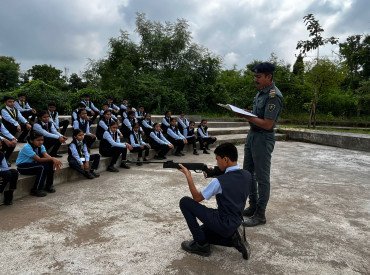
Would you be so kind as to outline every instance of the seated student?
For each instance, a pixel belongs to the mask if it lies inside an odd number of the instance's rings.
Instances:
[[[200,124],[199,124],[197,133],[198,135],[198,139],[200,144],[200,148],[202,149],[204,154],[208,154],[210,153],[206,150],[209,150],[209,145],[215,143],[215,141],[218,139],[208,134],[208,130],[207,121],[206,119],[202,119]]]
[[[187,118],[185,116],[184,112],[180,112],[180,114],[178,118],[177,119],[178,127],[181,133],[184,134],[184,128],[185,130],[188,126],[189,128],[189,122]]]
[[[234,247],[241,253],[244,259],[248,259],[250,255],[250,249],[241,226],[242,222],[242,214],[252,183],[252,178],[249,172],[240,168],[237,163],[238,155],[237,149],[232,143],[225,143],[218,146],[215,150],[216,159],[218,168],[225,173],[212,180],[201,192],[197,189],[192,178],[190,171],[180,164],[180,170],[186,177],[192,197],[183,197],[180,201],[180,208],[182,212],[193,237],[193,240],[182,242],[181,246],[183,250],[203,256],[209,256],[211,253],[210,244]],[[212,196],[216,197],[218,209],[211,209],[199,203],[205,199],[209,200]],[[201,227],[196,219],[199,219],[203,224]]]
[[[68,162],[70,167],[83,175],[88,179],[92,179],[100,176],[101,175],[95,172],[98,168],[100,160],[100,154],[89,154],[87,147],[84,141],[84,133],[79,129],[74,129],[73,132],[73,138],[68,148]],[[90,160],[92,164],[90,168]]]
[[[197,139],[195,133],[195,123],[194,121],[190,121],[189,124],[190,125],[183,130],[184,132],[183,136],[187,139],[188,144],[192,144],[193,146],[193,154],[195,155],[199,155],[197,151],[196,144]]]
[[[171,118],[170,122],[170,126],[167,130],[168,138],[171,143],[175,146],[176,146],[175,155],[176,156],[183,156],[186,155],[182,153],[183,147],[184,149],[185,144],[187,144],[187,140],[180,132],[177,126],[177,119],[175,118]]]
[[[118,121],[118,119],[116,115],[114,114],[113,113],[107,102],[105,103],[103,103],[102,108],[102,110],[100,112],[100,121],[104,116],[104,111],[109,110],[111,114],[111,116],[110,116],[114,121]]]
[[[5,157],[6,160],[9,161],[9,159],[15,148],[17,144],[17,140],[6,128],[3,123],[0,122],[0,131],[1,137],[0,135],[1,151],[4,153]]]
[[[92,125],[94,123],[96,118],[98,117],[99,113],[100,113],[98,108],[96,108],[92,101],[91,103],[91,99],[89,94],[84,94],[81,99],[81,103],[85,104],[86,108],[87,114]]]
[[[52,102],[48,103],[48,112],[50,117],[50,121],[54,124],[54,126],[58,132],[59,132],[63,135],[65,135],[69,122],[67,119],[63,120],[60,120],[59,117],[58,113],[56,110],[56,106],[55,102]]]
[[[148,161],[147,158],[148,157],[150,148],[151,148],[149,144],[145,143],[142,138],[142,134],[140,130],[140,125],[139,123],[135,123],[133,127],[133,131],[130,135],[130,143],[133,148],[131,152],[138,152],[138,156],[137,163],[138,166],[140,166],[144,163],[141,161]],[[143,150],[145,153],[143,160],[142,159]]]
[[[32,131],[29,137],[29,141],[20,151],[16,160],[17,169],[20,174],[25,175],[36,175],[36,177],[33,188],[31,190],[31,195],[39,197],[47,196],[46,192],[53,193],[56,191],[53,185],[54,179],[54,171],[61,168],[62,164],[59,160],[47,154],[46,149],[43,144],[44,140],[43,136],[33,131]]]
[[[167,133],[167,130],[170,126],[171,115],[172,115],[171,111],[166,111],[164,116],[161,122],[161,128],[163,131],[163,133]]]
[[[126,164],[127,150],[132,150],[132,146],[128,143],[121,143],[118,132],[118,122],[112,122],[109,127],[109,130],[105,131],[102,139],[99,146],[99,153],[103,156],[107,157],[111,157],[111,161],[107,168],[107,171],[112,172],[119,172],[119,170],[114,167],[120,155],[122,155],[122,159],[120,167],[122,168],[129,169],[130,167]]]
[[[13,97],[5,96],[4,95],[3,102],[5,103],[5,107],[1,109],[2,122],[9,132],[10,132],[14,137],[17,132],[21,132],[20,136],[18,138],[18,142],[24,143],[27,141],[25,140],[29,133],[32,127],[30,123],[26,120],[18,110],[14,108],[14,103],[15,101]]]
[[[153,129],[154,124],[151,120],[151,114],[147,113],[146,112],[145,117],[141,122],[142,130],[143,130],[146,137],[148,138]]]
[[[26,100],[26,94],[23,93],[19,93],[18,96],[18,100],[14,102],[14,107],[21,113],[23,117],[30,121],[34,121],[37,113],[35,109],[30,107],[29,103]],[[31,117],[30,119],[28,118]]]
[[[136,118],[139,122],[143,120],[145,116],[145,111],[143,106],[140,106],[136,112],[135,111],[135,116]]]
[[[127,117],[128,105],[128,100],[124,99],[122,102],[122,104],[120,106],[120,114],[122,118],[122,119]]]
[[[123,135],[123,137],[127,140],[129,140],[130,133],[131,133],[133,129],[133,125],[138,122],[135,116],[135,112],[133,111],[128,111],[127,116],[127,118],[123,119],[121,127],[121,131]]]
[[[62,143],[65,143],[68,138],[64,136],[56,130],[54,124],[50,121],[50,117],[48,112],[43,110],[38,113],[37,117],[38,117],[37,121],[33,126],[33,131],[34,131],[43,136],[44,136],[44,141],[43,146],[45,146],[46,150],[49,152],[50,156],[59,158],[63,156],[59,155],[58,156],[58,151]]]
[[[87,111],[84,109],[80,109],[78,112],[78,120],[75,120],[73,124],[73,129],[80,129],[84,132],[85,136],[84,137],[84,141],[86,144],[88,149],[92,149],[91,148],[93,144],[96,140],[96,136],[90,132],[90,121],[88,120]]]
[[[119,107],[116,105],[114,103],[113,97],[108,97],[107,100],[108,108],[112,111],[112,115],[116,116],[117,115],[120,113],[120,107]]]
[[[73,126],[75,120],[78,120],[78,112],[80,109],[84,109],[84,110],[86,109],[86,105],[85,104],[80,102],[79,104],[78,102],[77,108],[73,110],[71,117],[71,125]]]
[[[112,110],[106,109],[103,113],[99,122],[97,126],[96,135],[99,141],[100,140],[104,137],[103,136],[104,132],[108,130],[110,124],[115,121],[116,122],[118,121],[113,118],[111,111]],[[121,133],[119,131],[119,133],[121,137]]]
[[[153,127],[153,131],[151,132],[149,138],[150,136],[149,142],[152,148],[156,150],[158,152],[157,153],[154,157],[154,159],[161,160],[166,159],[165,155],[167,154],[169,150],[174,148],[174,147],[165,137],[162,132],[161,127],[159,123],[154,123]]]
[[[2,181],[0,181],[0,193],[4,193],[4,204],[7,205],[12,205],[13,199],[13,195],[14,191],[17,187],[18,175],[18,171],[15,169],[9,169],[4,153],[0,151],[0,176],[2,179]],[[4,191],[8,184],[9,182],[9,186],[8,190]],[[0,141],[0,150],[1,148],[1,143]]]

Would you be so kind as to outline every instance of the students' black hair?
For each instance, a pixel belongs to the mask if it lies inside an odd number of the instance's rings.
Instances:
[[[189,121],[189,125],[192,124],[196,125],[195,124],[195,122],[193,121]]]
[[[4,96],[3,98],[3,102],[6,102],[8,100],[15,100],[15,98],[11,96]]]
[[[214,151],[215,155],[219,156],[222,158],[227,157],[232,161],[237,161],[238,159],[238,152],[236,146],[231,143],[224,143],[220,145],[216,147],[216,148]]]
[[[168,115],[171,111],[170,112],[169,110],[165,112],[165,116],[167,116],[167,113]]]
[[[90,94],[86,94],[88,93],[84,94],[80,97],[83,98],[90,98]]]
[[[18,98],[24,96],[26,97],[26,94],[23,92],[21,92],[17,94]]]
[[[114,121],[112,121],[109,125],[109,127],[116,125],[118,126],[118,122]]]
[[[108,102],[104,102],[102,105],[102,106],[107,105],[105,106],[109,106]]]
[[[79,133],[84,132],[80,129],[74,129],[72,135],[72,137],[76,137]]]
[[[139,126],[140,128],[140,124],[137,122],[135,122],[132,127],[133,129],[135,126]]]
[[[78,109],[82,108],[86,108],[86,105],[84,103],[80,102],[79,102],[77,106]]]
[[[202,123],[205,121],[207,121],[207,119],[202,119],[201,122]]]
[[[156,122],[157,123],[154,123],[152,127],[153,127],[153,131],[154,129],[156,126],[156,125],[160,125],[160,124]]]
[[[31,131],[29,136],[28,139],[30,141],[32,141],[40,137],[44,137],[43,136],[42,134],[35,131]]]
[[[87,111],[84,109],[79,109],[77,113],[79,116],[83,111]]]
[[[49,102],[48,105],[48,107],[56,107],[56,103],[54,102]]]
[[[41,110],[37,112],[37,117],[41,119],[43,115],[44,116],[46,114],[47,114],[49,113],[45,110]]]
[[[135,115],[135,112],[131,110],[132,111],[128,111],[127,113],[127,117],[130,117],[131,115]]]
[[[169,122],[176,121],[178,120],[174,117],[173,117],[169,120],[171,121]]]
[[[104,110],[103,115],[104,115],[109,112],[111,113],[113,112],[109,109],[105,109],[107,110]]]

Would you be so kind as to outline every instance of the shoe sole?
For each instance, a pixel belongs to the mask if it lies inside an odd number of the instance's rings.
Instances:
[[[181,245],[182,249],[187,252],[193,254],[199,255],[205,257],[209,257],[211,255],[211,251],[209,252],[204,252],[196,251],[188,250],[185,246],[184,247],[182,243]]]

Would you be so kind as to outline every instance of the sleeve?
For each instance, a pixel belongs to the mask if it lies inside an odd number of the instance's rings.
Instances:
[[[98,108],[92,103],[94,102],[91,102],[91,109],[95,112],[100,113]]]
[[[28,110],[26,108],[22,108],[18,101],[15,101],[14,104],[14,108],[19,111],[21,112],[26,111]]]
[[[171,125],[165,120],[167,119],[163,118],[161,123],[168,127]]]
[[[63,135],[59,133],[55,127],[55,126],[53,123],[51,126],[51,131],[54,135],[58,136],[59,139],[61,136],[63,136]]]
[[[100,120],[99,122],[99,126],[105,130],[105,131],[108,130],[108,126],[102,121],[104,120]]]
[[[103,138],[107,140],[113,147],[117,147],[126,148],[126,145],[123,143],[119,142],[115,142],[111,136],[106,130],[103,135]]]
[[[124,119],[123,123],[131,130],[132,130],[132,128],[131,124],[128,119]]]
[[[86,161],[89,161],[90,159],[90,155],[88,151],[88,149],[86,144],[85,143],[83,147],[84,153],[84,154]]]
[[[75,122],[78,118],[77,117],[77,113],[74,111],[72,114],[72,116]]]
[[[21,112],[18,111],[18,118],[21,122],[21,123],[25,124],[29,122],[25,119],[21,113]]]
[[[203,132],[201,128],[199,127],[198,126],[198,132],[197,130],[198,135],[202,138],[205,138],[206,136]]]
[[[17,127],[18,125],[19,127],[19,123],[11,117],[9,113],[4,109],[2,109],[1,112],[2,118],[9,122],[10,123]]]
[[[171,144],[171,142],[167,140],[165,136],[161,133],[160,137],[161,135],[161,140],[165,142],[165,144]]]
[[[87,124],[86,129],[86,133],[84,134],[91,134],[90,130],[91,124],[90,126],[90,122],[86,122]]]
[[[27,157],[29,158],[33,158],[36,154],[32,149],[33,148],[29,145],[27,144],[21,149],[23,154]]]
[[[171,137],[176,140],[178,140],[183,139],[179,136],[181,135],[174,134],[176,133],[170,128],[167,129],[167,134]]]
[[[185,139],[185,136],[181,134],[180,130],[179,132],[179,135],[178,135],[181,139]]]
[[[134,147],[140,147],[140,144],[135,143],[135,140],[133,134],[130,134],[130,144]]]
[[[15,138],[7,129],[2,122],[1,125],[0,129],[3,136],[10,140],[13,140]]]
[[[44,136],[45,137],[56,139],[60,138],[58,137],[60,136],[52,133],[50,133],[41,127],[41,125],[37,123],[36,122],[33,126],[33,130],[38,133]]]
[[[85,106],[86,111],[91,111],[91,109],[88,105],[84,100],[80,101],[82,103],[86,106],[86,108]]]
[[[74,129],[79,129],[79,124],[77,120],[74,120],[73,125],[73,129],[76,130]]]
[[[118,120],[117,116],[113,114],[111,116],[113,120],[117,122]]]
[[[57,112],[55,118],[54,123],[56,128],[59,129],[59,116]]]
[[[116,105],[114,104],[112,105],[114,110],[118,111],[121,109]]]
[[[153,131],[152,133],[151,131],[150,136],[152,139],[153,140],[158,143],[161,144],[166,144],[164,141],[157,137],[157,136]]]
[[[282,107],[282,103],[280,98],[277,96],[276,96],[272,98],[268,98],[268,99],[266,102],[264,114],[264,118],[269,119],[276,121],[280,112],[281,112]]]
[[[184,130],[184,135],[187,139],[188,137],[189,139],[188,132],[187,128],[184,128],[183,132]]]
[[[213,196],[217,194],[223,193],[222,192],[221,186],[218,179],[217,178],[213,178],[210,183],[201,191],[202,196],[207,200],[208,200]]]
[[[41,152],[42,154],[47,153],[47,151],[44,145],[41,145]]]
[[[185,123],[184,125],[184,123],[180,118],[179,116],[177,119],[177,121],[180,125],[181,123],[182,128],[185,129],[187,127]]]
[[[74,143],[71,143],[69,146],[72,156],[73,157],[75,158],[80,165],[84,164],[83,163],[81,160],[77,151],[77,149]]]
[[[127,107],[123,104],[121,104],[120,107],[121,110],[126,111],[127,109]]]

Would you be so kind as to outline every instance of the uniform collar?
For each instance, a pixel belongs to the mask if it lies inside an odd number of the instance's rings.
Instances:
[[[240,168],[238,164],[237,165],[228,167],[227,169],[226,167],[225,173],[237,170],[240,170]]]
[[[259,91],[262,93],[266,93],[270,91],[270,90],[274,88],[274,82],[272,82],[272,84],[266,87]]]

